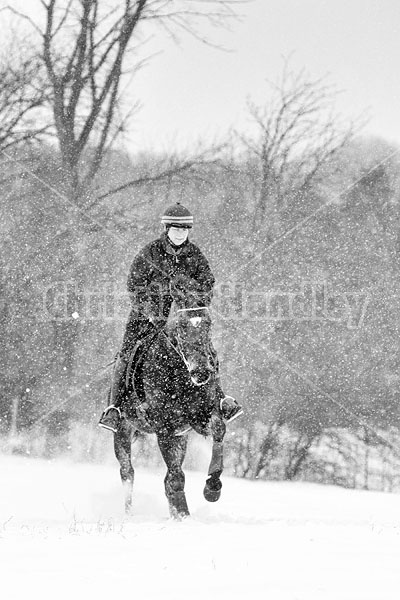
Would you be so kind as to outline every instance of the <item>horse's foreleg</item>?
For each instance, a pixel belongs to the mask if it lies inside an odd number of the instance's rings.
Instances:
[[[222,486],[220,478],[223,471],[223,441],[226,430],[225,424],[221,417],[217,414],[213,414],[211,418],[211,430],[213,438],[212,456],[208,472],[209,477],[206,482],[203,492],[205,499],[210,502],[215,502],[220,498]]]
[[[120,474],[124,489],[125,503],[125,511],[127,514],[131,511],[132,505],[132,500],[134,477],[134,470],[131,461],[131,447],[134,430],[132,426],[123,418],[117,431],[114,435],[114,449],[116,457],[120,465]]]
[[[184,490],[185,482],[185,477],[182,466],[186,454],[187,444],[187,436],[179,437],[173,435],[166,437],[158,437],[158,442],[160,450],[167,467],[167,473],[164,480],[165,488],[165,492],[168,500],[171,517],[179,520],[190,515],[188,508]]]

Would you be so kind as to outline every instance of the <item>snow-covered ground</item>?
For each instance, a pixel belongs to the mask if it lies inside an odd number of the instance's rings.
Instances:
[[[3,600],[135,598],[139,600],[221,599],[316,600],[387,600],[400,598],[400,496],[377,493],[352,491],[309,484],[254,482],[225,478],[222,498],[217,504],[208,504],[201,496],[206,474],[187,471],[187,495],[192,517],[180,523],[170,522],[163,490],[163,471],[153,473],[139,468],[136,475],[135,516],[125,519],[122,509],[123,500],[117,464],[102,466],[4,456],[0,456],[1,489],[0,504],[0,589]]]

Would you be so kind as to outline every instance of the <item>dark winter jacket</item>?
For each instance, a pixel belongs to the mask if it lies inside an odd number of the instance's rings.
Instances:
[[[132,302],[133,313],[150,317],[152,320],[157,319],[165,320],[168,316],[172,302],[170,285],[186,295],[191,295],[195,297],[198,305],[209,305],[212,297],[212,290],[215,280],[207,260],[197,246],[188,240],[182,245],[177,247],[171,244],[165,232],[160,238],[145,246],[132,263],[128,277],[127,286]]]

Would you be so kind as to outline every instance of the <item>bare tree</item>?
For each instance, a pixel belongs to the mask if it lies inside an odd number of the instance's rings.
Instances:
[[[121,85],[124,75],[134,73],[143,63],[135,53],[143,37],[143,26],[159,25],[172,35],[185,31],[203,39],[200,32],[202,21],[206,20],[216,27],[224,25],[227,19],[234,17],[233,7],[240,0],[193,0],[189,2],[182,0],[130,0],[105,2],[100,0],[41,0],[45,14],[45,23],[42,28],[28,16],[20,15],[29,20],[41,38],[43,58],[51,88],[50,103],[61,156],[65,192],[74,203],[85,197],[108,149],[123,130],[132,111],[120,116],[119,109],[123,92]],[[124,65],[130,57],[129,67],[124,72]]]
[[[50,265],[58,276],[66,280],[85,268],[82,247],[89,242],[86,236],[88,225],[108,229],[86,213],[96,205],[94,180],[108,151],[125,127],[132,111],[125,111],[123,102],[129,81],[142,64],[139,49],[145,34],[157,32],[161,28],[175,36],[181,32],[188,33],[206,41],[201,32],[202,24],[210,23],[216,28],[224,26],[227,20],[235,16],[233,9],[239,0],[83,0],[36,0],[43,11],[43,20],[37,20],[10,7],[11,11],[29,23],[38,37],[41,45],[41,58],[49,88],[47,107],[51,112],[52,128],[57,140],[61,165],[58,172],[51,166],[52,181],[48,183],[47,177],[39,177],[30,170],[31,180],[36,179],[49,193],[49,187],[56,204],[61,200],[66,208],[65,225],[48,243],[59,260]],[[60,367],[57,374],[69,376],[74,370],[75,347],[79,337],[80,322],[69,315],[67,319],[53,321],[54,333]],[[145,181],[152,177],[156,180],[172,177],[184,169],[193,169],[194,161],[183,159],[166,163],[161,171],[145,175]],[[111,191],[102,191],[102,195],[105,199]],[[131,185],[140,185],[142,181],[140,176],[138,180]],[[112,193],[119,191],[118,186]]]
[[[149,184],[155,184],[162,181],[166,181],[172,184],[172,180],[178,180],[182,179],[186,181],[189,179],[203,182],[210,181],[211,177],[208,169],[212,166],[222,166],[223,162],[221,151],[225,148],[225,144],[213,144],[209,147],[205,147],[198,145],[191,151],[176,153],[172,152],[167,155],[160,155],[137,166],[139,167],[137,176],[133,177],[129,177],[127,181],[109,189],[97,193],[95,198],[84,207],[88,209],[93,207],[110,196],[124,191],[131,188],[139,188],[144,185]]]
[[[10,43],[0,60],[0,150],[4,152],[21,143],[37,139],[48,130],[48,126],[40,123],[38,119],[39,113],[47,98],[47,88],[40,58],[35,49],[25,52],[27,44],[19,39],[18,48],[16,43]]]
[[[338,151],[351,139],[360,124],[354,120],[345,124],[335,110],[336,88],[328,83],[325,78],[311,79],[303,69],[297,72],[290,69],[289,63],[286,59],[281,77],[277,82],[268,81],[271,91],[270,101],[263,105],[259,105],[249,100],[248,105],[249,112],[254,128],[254,135],[245,137],[240,135],[252,163],[256,162],[259,174],[259,184],[255,201],[253,228],[254,232],[264,227],[267,219],[272,230],[278,226],[279,212],[286,207],[288,200],[305,192],[318,181],[324,168]]]

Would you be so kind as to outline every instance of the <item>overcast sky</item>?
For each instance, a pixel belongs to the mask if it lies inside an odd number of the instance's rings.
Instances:
[[[343,90],[337,106],[344,115],[357,115],[367,109],[371,119],[366,131],[400,144],[400,71],[398,67],[400,56],[400,0],[255,0],[241,7],[243,21],[232,25],[232,32],[209,33],[210,37],[232,51],[228,53],[209,48],[193,40],[186,40],[179,46],[167,43],[162,55],[155,57],[138,78],[137,83],[143,105],[130,139],[136,146],[167,145],[175,139],[183,141],[206,136],[221,135],[231,125],[246,128],[246,96],[252,96],[261,102],[267,89],[264,82],[266,77],[274,79],[282,70],[282,55],[293,55],[292,62],[295,67],[305,67],[312,76],[330,74],[330,80]]]
[[[198,138],[221,137],[231,125],[244,130],[248,124],[245,99],[249,96],[262,103],[267,91],[264,78],[276,79],[282,68],[282,56],[293,54],[292,63],[295,68],[305,67],[312,77],[317,77],[329,73],[330,81],[344,91],[337,104],[340,112],[349,117],[368,111],[371,119],[365,131],[400,144],[400,71],[398,67],[400,56],[400,0],[254,0],[241,5],[242,20],[232,24],[231,31],[206,31],[208,38],[231,51],[222,51],[206,46],[191,38],[184,38],[179,46],[158,34],[146,47],[146,54],[158,53],[134,79],[133,96],[141,101],[142,106],[125,141],[129,149],[167,148],[174,144],[182,145]],[[30,11],[40,5],[39,0],[11,0],[11,4],[22,6]]]

